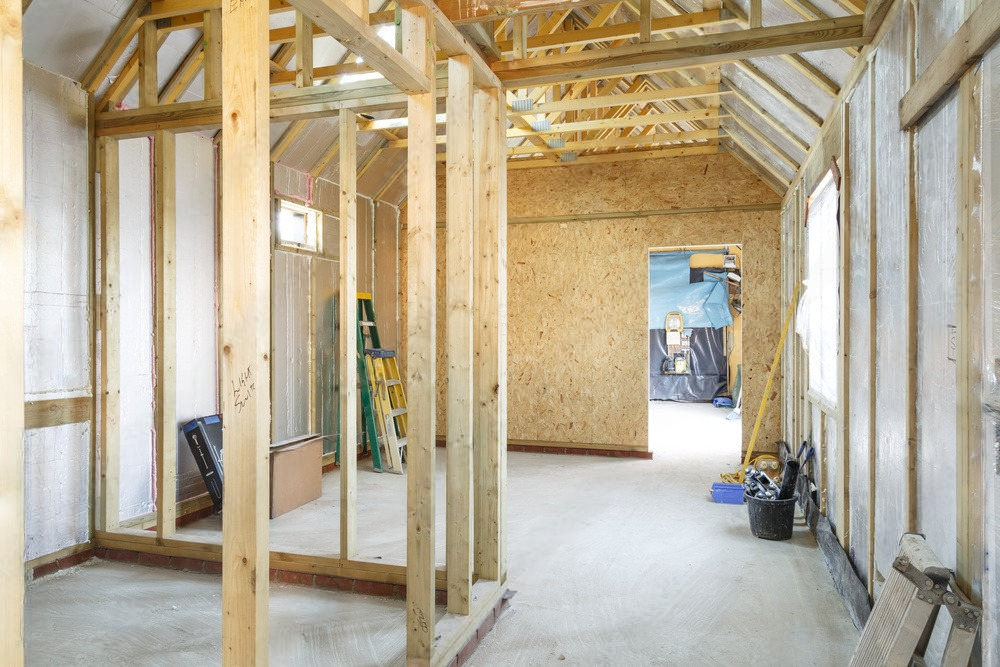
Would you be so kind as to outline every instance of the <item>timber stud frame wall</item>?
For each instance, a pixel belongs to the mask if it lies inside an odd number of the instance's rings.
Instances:
[[[367,3],[337,0],[290,0],[298,13],[297,30],[306,34],[317,25],[363,58],[387,79],[354,87],[312,86],[311,62],[304,57],[293,92],[268,96],[268,0],[242,0],[204,11],[206,100],[192,106],[209,121],[192,126],[169,97],[157,94],[155,21],[138,15],[140,109],[98,112],[95,131],[102,246],[98,327],[102,338],[99,490],[95,547],[223,563],[223,664],[243,666],[268,663],[268,568],[406,586],[407,664],[448,664],[490,618],[506,590],[504,499],[506,476],[506,194],[504,88],[479,54],[430,0],[401,2],[401,53],[379,38],[370,24]],[[341,258],[340,295],[355,294],[357,287],[357,130],[365,125],[358,112],[406,105],[408,112],[408,274],[407,389],[409,394],[407,565],[402,567],[357,558],[357,451],[345,446],[341,468],[340,554],[322,557],[269,551],[268,529],[270,402],[270,122],[340,114]],[[176,537],[175,294],[176,263],[175,132],[222,128],[220,166],[220,380],[226,453],[225,517],[222,546]],[[155,233],[156,461],[156,534],[122,526],[119,520],[120,371],[118,360],[120,265],[118,259],[119,139],[153,137],[153,221]],[[437,82],[435,56],[447,56],[448,292],[449,419],[446,570],[435,568],[435,205]],[[19,527],[21,466],[13,451],[2,459],[4,524]],[[2,33],[4,98],[20,100],[18,35]],[[19,191],[3,192],[3,248],[19,248]],[[22,546],[6,541],[0,562],[0,580],[23,581]],[[4,120],[0,145],[7,165],[17,172],[21,124]],[[352,300],[342,299],[341,350],[354,350],[357,322]],[[22,643],[19,617],[3,625],[3,655],[15,655]],[[356,421],[356,404],[349,390],[342,393],[341,427],[348,443]],[[0,411],[4,442],[20,442],[22,402],[14,416]],[[3,0],[2,26],[18,28],[21,2]],[[348,359],[339,364],[341,387],[354,388],[358,367]],[[6,340],[20,340],[19,306],[13,303]],[[20,284],[21,264],[3,258],[9,286]],[[5,378],[16,378],[19,359],[0,359]],[[447,589],[447,613],[438,620],[435,592]],[[4,113],[20,119],[14,104],[4,106]]]

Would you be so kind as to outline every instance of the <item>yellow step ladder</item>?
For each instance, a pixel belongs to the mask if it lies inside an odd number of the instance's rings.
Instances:
[[[376,324],[371,294],[358,292],[358,304],[359,324],[362,334],[367,375],[372,392],[379,430],[379,444],[386,447],[386,458],[393,473],[401,474],[407,440],[407,405],[395,351],[382,348]]]

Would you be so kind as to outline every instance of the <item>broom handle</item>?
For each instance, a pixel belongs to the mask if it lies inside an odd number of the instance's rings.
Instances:
[[[800,282],[794,289],[791,302],[787,308],[783,331],[779,342],[761,401],[748,449],[742,468],[744,470],[749,464],[753,453],[760,428],[782,352],[793,317],[797,307],[801,284]]]

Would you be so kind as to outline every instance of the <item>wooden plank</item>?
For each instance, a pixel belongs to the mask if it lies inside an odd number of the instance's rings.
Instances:
[[[851,317],[850,306],[852,258],[851,253],[851,203],[850,107],[845,104],[841,118],[841,137],[842,141],[839,180],[840,247],[839,252],[840,264],[839,315],[839,343],[837,389],[838,401],[838,418],[836,476],[837,537],[844,554],[850,552],[851,536],[851,512],[850,477],[851,462],[850,423],[851,416],[850,373],[850,325]]]
[[[473,89],[471,57],[457,56],[449,59],[447,110],[449,117],[446,176],[447,216],[446,244],[447,354],[447,474],[446,567],[448,574],[448,612],[468,615],[473,577],[473,406],[473,250],[473,126],[486,121],[473,117]]]
[[[32,401],[24,403],[24,430],[46,428],[90,421],[92,416],[93,402],[90,396]]]
[[[402,8],[402,26],[403,54],[407,61],[415,64],[431,83],[427,92],[410,95],[407,106],[410,144],[407,157],[407,340],[408,439],[407,502],[407,630],[406,653],[408,665],[424,666],[430,664],[435,625],[434,569],[435,557],[435,423],[436,369],[435,338],[436,312],[436,218],[435,116],[433,28],[429,10],[424,6]]]
[[[295,86],[300,87],[308,87],[313,85],[313,23],[300,12],[296,12],[295,35],[295,57],[296,61],[295,78]]]
[[[1000,0],[985,0],[962,25],[909,89],[900,103],[901,129],[907,129],[917,124],[934,105],[986,52],[1000,37]],[[872,0],[870,7],[880,5],[879,0]],[[884,2],[888,7],[892,2]]]
[[[154,237],[154,339],[155,361],[154,416],[156,458],[156,482],[157,534],[160,538],[173,536],[176,531],[177,439],[176,396],[176,151],[175,136],[168,132],[158,132],[153,138],[153,215]]]
[[[148,4],[147,0],[134,0],[128,11],[123,17],[117,28],[108,39],[100,51],[95,56],[87,70],[81,78],[81,86],[89,93],[95,93],[109,74],[139,30],[143,22],[140,17]]]
[[[106,530],[117,528],[120,517],[120,418],[121,414],[120,355],[121,320],[120,305],[120,243],[119,142],[112,139],[97,139],[100,180],[100,234],[102,254],[101,263],[99,317],[101,336],[101,413],[99,521],[102,528]]]
[[[550,153],[560,153],[570,151],[580,151],[609,148],[626,147],[633,148],[641,146],[662,145],[686,145],[680,142],[701,141],[717,138],[719,134],[718,130],[708,129],[685,132],[660,133],[640,136],[636,135],[629,135],[621,137],[613,136],[602,139],[566,142],[562,148],[541,148],[533,145],[513,147],[506,150],[507,155],[526,155]]]
[[[823,124],[823,119],[797,98],[789,93],[770,77],[749,62],[739,62],[738,66],[757,83],[814,126],[819,129]]]
[[[139,104],[143,107],[156,106],[159,102],[159,96],[157,66],[159,42],[155,23],[147,22],[141,26],[139,33],[138,58]]]
[[[506,170],[527,169],[545,167],[570,167],[580,165],[630,161],[720,153],[720,146],[717,140],[712,141],[675,147],[661,148],[647,150],[617,151],[608,153],[579,156],[576,160],[568,162],[554,162],[543,159],[511,159],[506,162]]]
[[[563,83],[589,77],[627,76],[658,71],[675,67],[717,65],[735,60],[865,44],[860,17],[840,18],[677,39],[646,44],[636,44],[537,58],[496,62],[491,66],[502,82],[509,87]]]
[[[559,134],[595,130],[649,126],[691,121],[699,121],[722,118],[717,109],[695,109],[697,110],[666,113],[661,113],[614,118],[581,121],[553,124],[550,129],[543,132],[531,130],[508,129],[507,138],[533,136],[544,134]]]
[[[506,218],[504,201],[501,197],[501,171],[505,172],[502,150],[504,143],[504,123],[500,121],[503,104],[503,90],[476,90],[474,100],[475,189],[476,263],[474,277],[474,341],[476,361],[474,399],[475,448],[474,453],[475,498],[474,502],[475,570],[482,579],[500,580],[502,553],[500,541],[501,449],[505,449],[506,441],[500,439],[501,398],[501,380],[505,370],[501,365],[499,321],[498,317],[501,287],[500,246],[500,222]]]
[[[226,480],[223,533],[223,664],[230,667],[268,664],[269,450],[270,255],[271,242],[268,87],[267,6],[255,0],[223,4],[223,50],[222,143],[225,148],[221,182],[220,374],[226,448]]]
[[[451,23],[457,25],[495,20],[527,14],[545,13],[567,8],[575,8],[605,4],[613,0],[487,0],[483,1],[471,0],[440,0],[437,4]]]
[[[357,273],[358,269],[357,234],[357,125],[355,113],[341,109],[339,127],[340,169],[340,319],[340,431],[341,435],[340,468],[340,558],[353,559],[357,554],[357,427],[358,423],[357,402],[358,366],[356,362],[357,338]]]
[[[808,153],[810,147],[808,143],[802,140],[799,136],[789,129],[785,123],[781,122],[728,79],[723,77],[722,82],[731,93],[742,103],[749,108],[769,125],[797,147],[804,152]]]
[[[750,0],[749,17],[749,24],[750,28],[759,28],[763,26],[762,19],[763,15],[762,6],[762,0]]]
[[[959,82],[958,106],[958,241],[956,259],[956,283],[959,287],[956,306],[957,338],[956,488],[958,492],[956,524],[957,556],[956,578],[964,593],[976,604],[981,603],[984,566],[984,491],[982,431],[982,400],[983,392],[982,361],[983,343],[983,241],[981,155],[982,116],[981,111],[981,72],[971,70]]]
[[[204,99],[220,99],[222,84],[222,43],[221,26],[222,16],[221,9],[214,9],[204,12],[203,50],[204,54]]]
[[[512,47],[511,49],[514,59],[523,59],[527,57],[528,47],[527,48],[528,36],[528,17],[524,15],[517,16],[512,19],[513,28],[512,37]]]
[[[0,541],[0,599],[4,612],[0,616],[0,653],[9,664],[18,665],[24,664],[24,614],[25,582],[23,566],[25,543],[24,520],[24,461],[23,457],[24,397],[24,193],[22,10],[21,0],[0,0],[0,93],[4,101],[0,106],[0,284],[7,293],[1,303],[3,312],[0,318],[0,376],[3,380],[0,396],[0,524],[4,531],[4,539]]]
[[[428,72],[423,72],[390,45],[380,38],[375,31],[367,22],[367,17],[361,18],[340,0],[290,0],[296,9],[322,28],[346,48],[352,51],[402,91],[408,93],[419,93],[431,90],[432,86],[433,68]]]
[[[627,94],[613,94],[561,100],[536,104],[530,111],[519,111],[507,110],[507,116],[522,115],[548,114],[558,112],[593,109],[632,104],[672,101],[698,98],[726,93],[716,84],[703,85],[661,89],[645,90]]]
[[[795,172],[799,169],[800,164],[798,160],[791,156],[765,132],[761,131],[758,127],[741,116],[734,113],[728,106],[724,106],[728,111],[739,127],[745,132],[756,140],[790,168]]]
[[[651,0],[640,0],[639,23],[639,41],[643,43],[647,43],[651,41],[652,27],[652,17]]]

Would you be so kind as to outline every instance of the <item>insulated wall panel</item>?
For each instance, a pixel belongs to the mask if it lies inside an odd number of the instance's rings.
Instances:
[[[874,61],[875,90],[875,210],[877,244],[875,404],[876,478],[876,529],[875,562],[883,576],[887,575],[896,552],[901,534],[907,529],[909,512],[907,492],[908,474],[907,428],[909,407],[907,346],[911,335],[907,328],[908,310],[907,281],[908,263],[907,148],[907,135],[899,130],[899,103],[906,90],[906,47],[905,12],[900,12],[890,27]]]
[[[90,233],[88,173],[87,95],[72,81],[27,64],[24,68],[24,105],[32,111],[25,115],[25,267],[24,294],[25,314],[25,400],[42,400],[91,395],[90,306]],[[88,540],[90,424],[86,422],[59,427],[27,430],[24,436],[26,559],[36,558]]]
[[[872,349],[872,266],[871,257],[873,246],[871,211],[871,74],[869,68],[862,76],[850,101],[849,114],[849,192],[850,275],[847,288],[850,325],[847,336],[850,353],[848,359],[849,430],[850,530],[849,556],[860,577],[867,581],[868,571],[870,487],[873,417],[871,407],[872,392],[871,379]]]
[[[25,480],[26,534],[25,559],[29,560],[55,552],[61,549],[86,542],[88,538],[88,522],[90,423],[79,423],[56,427],[28,430],[25,434],[26,457],[25,462]]]
[[[215,414],[218,410],[216,287],[215,150],[212,140],[193,134],[181,134],[176,136],[177,164],[184,167],[177,170],[177,188],[176,211],[177,267],[176,286],[177,298],[176,414],[179,426],[197,417]],[[198,468],[182,433],[178,432],[178,499],[184,499],[205,492]]]
[[[305,255],[276,249],[273,255],[272,288],[272,440],[275,442],[310,433],[310,310],[311,258]]]
[[[917,46],[916,61],[918,74],[923,72],[933,61],[954,34],[960,25],[964,14],[963,2],[959,0],[919,0],[917,15]]]
[[[314,258],[315,273],[313,294],[315,357],[315,368],[314,375],[316,422],[315,430],[327,437],[324,441],[324,453],[333,452],[339,429],[338,411],[339,401],[338,383],[339,373],[339,340],[338,333],[339,261]]]
[[[957,445],[956,354],[955,348],[956,316],[957,181],[958,165],[956,128],[958,123],[957,101],[953,94],[928,115],[917,134],[917,187],[916,191],[918,235],[917,310],[917,392],[916,399],[917,429],[917,530],[925,535],[928,544],[945,567],[956,568],[957,515],[956,472]]]
[[[28,400],[86,395],[90,392],[91,356],[89,344],[89,231],[87,95],[73,82],[30,65],[25,65],[25,107],[32,111],[25,116],[25,393]]]
[[[149,138],[120,141],[120,271],[122,275],[120,301],[121,324],[120,345],[120,385],[121,389],[120,448],[121,518],[126,519],[153,511],[153,462],[154,458],[153,417],[153,296],[151,202],[151,159]]]

